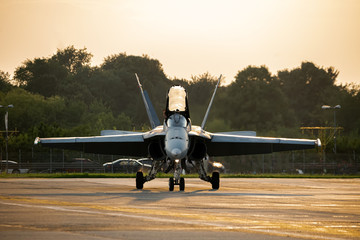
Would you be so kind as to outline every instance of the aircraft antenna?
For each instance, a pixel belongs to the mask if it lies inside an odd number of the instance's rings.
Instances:
[[[217,89],[220,83],[220,81],[222,77],[222,76],[221,74],[219,78],[216,86],[211,99],[205,115],[201,125],[201,129],[204,129],[204,127],[206,123],[208,116],[210,110],[215,96]]]

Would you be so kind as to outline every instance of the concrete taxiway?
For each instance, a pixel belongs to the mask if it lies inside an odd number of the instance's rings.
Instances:
[[[210,190],[211,185],[198,179],[186,179],[186,192],[179,192],[177,187],[174,192],[168,192],[168,179],[157,179],[145,184],[144,190],[135,190],[135,179],[0,179],[0,239],[95,239],[99,240],[110,239],[261,239],[360,239],[360,179],[261,179],[221,179],[220,190]]]

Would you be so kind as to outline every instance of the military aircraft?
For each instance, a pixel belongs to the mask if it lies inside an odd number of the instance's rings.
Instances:
[[[220,183],[220,177],[218,172],[213,172],[210,177],[205,170],[204,163],[208,157],[271,153],[281,151],[308,149],[314,148],[321,145],[320,140],[260,137],[241,131],[212,133],[204,130],[205,125],[217,90],[222,76],[220,76],[200,127],[191,124],[187,92],[182,86],[174,86],[169,89],[167,96],[163,124],[161,124],[147,93],[143,89],[137,74],[135,74],[150,122],[152,130],[145,132],[140,132],[109,130],[102,130],[101,136],[54,138],[36,138],[35,144],[41,143],[42,146],[83,151],[90,153],[109,154],[136,157],[150,157],[153,161],[152,167],[146,177],[141,171],[136,173],[136,189],[143,189],[144,183],[153,180],[156,176],[157,172],[161,170],[165,172],[174,171],[174,177],[169,178],[169,190],[174,191],[174,185],[179,185],[180,192],[185,190],[185,180],[181,175],[190,163],[198,172],[200,179],[211,183],[213,189],[219,189]]]

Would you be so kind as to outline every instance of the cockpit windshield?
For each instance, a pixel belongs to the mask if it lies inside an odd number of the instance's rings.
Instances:
[[[186,92],[184,88],[180,86],[173,86],[175,87],[171,87],[168,93],[168,97],[169,101],[168,110],[171,111],[185,111],[186,109]]]
[[[180,114],[174,114],[170,116],[167,121],[167,126],[170,127],[185,127],[183,128],[187,127],[187,121],[185,117]]]

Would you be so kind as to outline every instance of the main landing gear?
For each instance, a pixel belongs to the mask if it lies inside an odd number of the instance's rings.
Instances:
[[[220,176],[219,172],[213,172],[212,176],[210,181],[212,185],[212,189],[216,190],[219,189],[220,181]]]
[[[177,180],[171,177],[170,179],[169,177],[169,191],[173,191],[175,185],[179,185],[179,189],[180,191],[184,191],[185,189],[185,179],[182,177],[179,178],[179,180]],[[143,189],[144,184],[145,180],[144,175],[143,177],[143,172],[137,172],[136,177],[136,188],[139,189]]]
[[[136,177],[136,188],[139,189],[143,189],[144,181],[144,179],[143,172],[137,172]]]
[[[211,183],[212,185],[212,189],[216,190],[219,189],[220,183],[220,176],[218,172],[213,172],[212,177],[208,176],[201,178],[203,180]],[[174,187],[175,185],[179,185],[179,189],[180,191],[184,191],[185,189],[185,179],[182,177],[179,178],[179,180],[177,180],[172,177],[170,178],[169,179],[169,191],[174,191]],[[144,184],[145,180],[144,175],[143,177],[143,172],[137,172],[136,177],[136,188],[139,189],[143,189]]]
[[[152,180],[155,179],[157,173],[161,168],[163,164],[163,161],[156,161],[154,160],[151,168],[147,176],[144,177],[143,172],[139,171],[136,175],[136,188],[139,189],[143,189],[144,183]]]
[[[212,189],[216,190],[219,189],[220,185],[220,176],[219,172],[214,172],[213,171],[212,176],[207,175],[202,161],[198,161],[193,165],[198,171],[200,179],[201,179],[208,182],[212,184]],[[139,189],[143,189],[144,183],[150,181],[155,178],[156,174],[160,169],[162,165],[161,161],[156,161],[152,167],[149,173],[146,177],[144,177],[143,172],[137,172],[136,177],[136,188]],[[169,178],[169,191],[174,191],[174,189],[175,185],[179,185],[179,190],[184,192],[185,188],[185,180],[181,175],[181,171],[182,169],[178,163],[175,163],[174,168],[175,169],[174,173],[174,177]]]
[[[207,172],[205,171],[204,164],[204,160],[200,160],[202,161],[193,161],[193,166],[197,169],[200,179],[211,183],[212,187],[212,189],[216,190],[219,189],[220,185],[220,176],[219,172],[214,172],[213,171],[212,176],[207,175]]]
[[[185,189],[185,179],[182,177],[178,180],[175,179],[175,181],[173,177],[169,178],[169,191],[173,191],[175,185],[179,185],[179,189],[180,191],[184,191]]]

